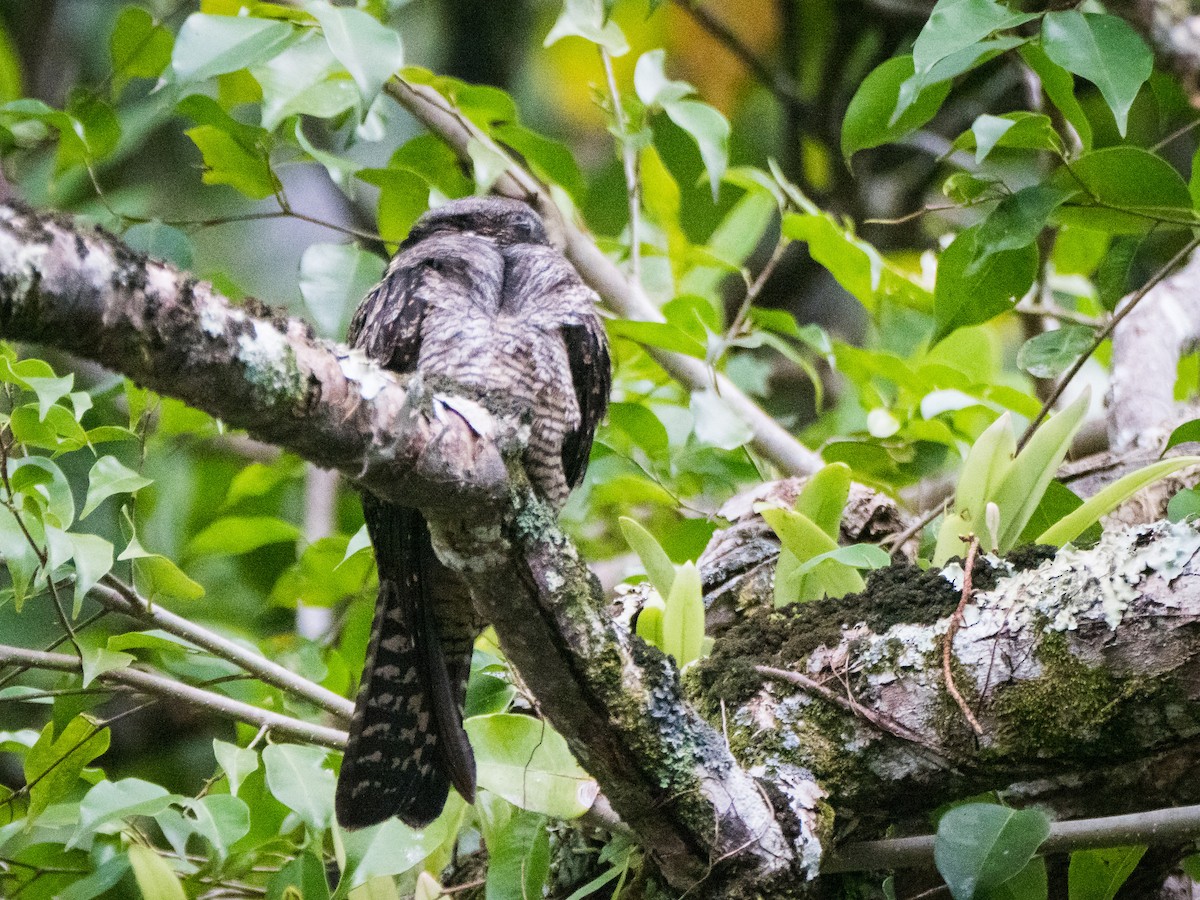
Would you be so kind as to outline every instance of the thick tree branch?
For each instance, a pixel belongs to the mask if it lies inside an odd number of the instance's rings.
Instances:
[[[127,667],[98,674],[97,680],[104,684],[130,688],[138,692],[184,703],[262,728],[267,728],[278,735],[335,749],[343,749],[346,741],[346,732],[314,724],[256,707],[214,692],[173,680],[164,676]],[[69,672],[81,672],[81,659],[72,655],[52,653],[0,645],[0,666],[10,665]]]
[[[821,791],[803,771],[791,772],[785,808],[766,799],[718,734],[683,701],[675,671],[666,658],[616,628],[606,614],[596,584],[548,509],[534,498],[518,465],[510,473],[504,459],[517,458],[520,426],[494,397],[495,414],[454,392],[454,386],[397,380],[344,350],[315,340],[302,326],[253,307],[233,308],[210,287],[163,264],[132,254],[110,235],[9,206],[0,208],[0,333],[9,338],[41,341],[99,362],[324,466],[335,467],[375,494],[423,509],[441,558],[463,577],[552,724],[564,735],[620,816],[648,849],[673,887],[729,896],[736,886],[815,875],[822,849],[818,837]],[[245,657],[238,663],[288,690],[288,679]],[[138,603],[116,591],[132,612],[141,615]],[[192,631],[187,637],[204,646],[210,638]],[[775,814],[790,824],[787,838]],[[341,705],[315,697],[326,709]]]

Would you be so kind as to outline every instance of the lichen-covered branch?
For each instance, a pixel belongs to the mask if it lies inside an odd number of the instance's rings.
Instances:
[[[960,595],[961,567],[941,573],[898,567],[874,573],[863,596],[803,605],[780,612],[760,608],[726,631],[713,653],[688,680],[690,690],[710,715],[724,701],[731,744],[745,766],[800,765],[813,771],[840,817],[857,824],[856,840],[891,825],[927,832],[928,813],[942,803],[986,790],[1004,789],[1015,803],[1042,801],[1064,818],[1127,813],[1200,800],[1191,774],[1199,756],[1200,700],[1195,677],[1200,651],[1200,532],[1192,524],[1160,524],[1110,532],[1091,550],[1068,549],[975,567],[975,591],[953,640],[953,677],[983,729],[978,738],[946,690],[939,648]],[[851,701],[839,705],[784,679],[765,680],[755,665],[797,670]],[[882,727],[854,708],[884,716],[902,729]]]
[[[476,402],[444,396],[432,387],[386,373],[357,353],[315,338],[306,325],[251,302],[236,307],[209,285],[165,263],[131,252],[118,239],[98,229],[79,228],[69,220],[0,203],[0,332],[5,338],[46,343],[125,374],[143,386],[183,400],[260,439],[288,449],[321,466],[336,469],[380,496],[428,505],[493,503],[504,497],[507,478],[500,447],[506,437],[497,431],[501,423]]]
[[[787,793],[770,801],[736,761],[721,736],[683,701],[674,667],[664,657],[615,627],[604,611],[594,579],[548,511],[533,496],[518,465],[511,473],[505,460],[518,458],[520,424],[456,394],[451,386],[397,380],[344,350],[313,339],[305,327],[253,305],[234,307],[207,285],[165,264],[131,253],[113,236],[9,205],[0,207],[0,336],[43,342],[105,365],[322,465],[337,468],[375,494],[423,509],[443,560],[463,576],[550,722],[565,735],[618,814],[659,863],[666,880],[679,889],[724,896],[776,879],[814,877],[822,850],[817,835],[820,790],[805,772],[790,772]]]

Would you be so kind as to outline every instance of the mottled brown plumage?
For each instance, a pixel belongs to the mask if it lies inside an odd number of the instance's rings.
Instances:
[[[503,394],[506,404],[530,423],[530,437],[522,460],[534,489],[558,509],[584,474],[595,428],[605,412],[610,384],[610,363],[603,328],[594,308],[595,298],[567,260],[548,243],[541,220],[523,203],[495,198],[474,198],[447,203],[420,218],[381,281],[365,299],[352,320],[348,341],[389,369],[437,377],[469,391]],[[479,629],[466,587],[436,559],[423,514],[363,494],[364,515],[375,550],[380,587],[364,673],[337,790],[337,818],[346,827],[367,826],[395,814],[415,828],[431,822],[442,810],[451,783],[467,800],[474,800],[475,765],[461,719],[473,643]]]

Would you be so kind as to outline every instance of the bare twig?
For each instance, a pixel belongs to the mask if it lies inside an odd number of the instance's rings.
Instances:
[[[345,722],[349,722],[354,705],[348,700],[235,642],[171,612],[160,604],[152,604],[128,585],[109,574],[91,590],[90,596],[112,611],[133,617],[185,640],[236,665],[265,682],[317,706]]]
[[[952,646],[954,637],[962,623],[963,611],[973,594],[972,574],[979,544],[978,537],[973,534],[965,538],[968,544],[961,597],[958,605],[950,619],[945,635],[943,636],[942,661],[943,674],[947,690],[960,708],[968,722],[977,735],[983,735],[982,727],[955,684],[952,669]]]
[[[343,749],[346,738],[345,732],[264,710],[219,694],[138,669],[126,667],[98,674],[97,679],[105,683],[131,688],[145,694],[172,699],[271,730],[285,736],[334,749]],[[8,646],[0,646],[0,665],[14,664],[49,670],[76,672],[83,670],[81,662],[77,657]]]
[[[630,246],[630,261],[632,278],[637,284],[641,284],[640,253],[641,249],[640,224],[641,188],[637,151],[630,140],[629,121],[624,111],[609,51],[600,45],[599,50],[609,91],[615,122],[620,133],[621,151],[628,198]]]

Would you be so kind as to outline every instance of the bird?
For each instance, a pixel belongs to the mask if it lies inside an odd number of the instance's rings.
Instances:
[[[596,429],[605,413],[611,385],[611,360],[595,295],[560,251],[551,245],[541,218],[525,202],[499,197],[475,197],[449,201],[419,217],[376,286],[368,293],[351,320],[347,342],[388,370],[451,383],[470,393],[498,395],[529,424],[529,437],[521,459],[533,491],[558,511],[583,479]],[[423,512],[362,492],[362,506],[377,565],[379,587],[366,659],[335,795],[336,819],[345,828],[365,827],[396,816],[412,828],[422,828],[442,813],[451,784],[467,802],[474,802],[477,770],[463,723],[463,709],[474,641],[481,629],[465,584],[437,559]]]

